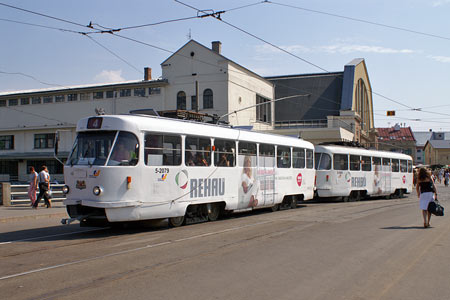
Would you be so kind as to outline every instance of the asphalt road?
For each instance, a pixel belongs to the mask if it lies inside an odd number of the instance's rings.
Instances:
[[[431,218],[431,228],[424,229],[416,195],[411,193],[406,199],[376,200],[345,203],[306,203],[293,210],[239,214],[224,220],[169,229],[163,221],[144,228],[110,229],[82,228],[77,225],[61,226],[58,218],[53,218],[5,223],[0,228],[0,298],[7,299],[317,299],[450,299],[450,220],[448,216]],[[439,185],[439,195],[443,206],[450,202],[450,189]]]

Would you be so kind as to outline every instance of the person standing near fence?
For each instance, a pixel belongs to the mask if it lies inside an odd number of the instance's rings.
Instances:
[[[30,167],[29,171],[30,173],[30,178],[29,176],[30,182],[30,184],[28,190],[28,195],[31,202],[31,206],[33,206],[36,200],[36,195],[38,184],[38,174],[35,170],[34,167]]]
[[[50,175],[49,175],[47,167],[43,165],[38,177],[39,181],[39,194],[33,206],[34,209],[38,209],[37,208],[42,197],[44,197],[45,205],[46,203],[47,208],[51,208],[51,203],[49,197],[48,198],[48,193],[50,190]]]

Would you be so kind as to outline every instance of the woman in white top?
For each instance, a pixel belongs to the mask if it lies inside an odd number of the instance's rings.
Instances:
[[[30,167],[29,171],[30,173],[29,181],[30,183],[28,190],[28,195],[31,202],[31,206],[33,206],[33,205],[36,200],[36,195],[38,183],[38,173],[35,171],[34,167]]]

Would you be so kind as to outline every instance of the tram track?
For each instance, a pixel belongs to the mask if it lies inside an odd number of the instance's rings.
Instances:
[[[37,272],[41,272],[55,268],[59,268],[105,258],[151,248],[167,245],[219,234],[278,221],[287,221],[294,216],[299,222],[310,222],[309,218],[303,219],[303,214],[299,215],[300,209],[296,210],[288,210],[276,213],[260,214],[254,215],[254,218],[259,219],[261,215],[266,221],[259,222],[252,224],[235,227],[215,232],[208,232],[197,235],[190,236],[165,240],[163,238],[161,242],[133,248],[126,249],[99,256],[86,257],[45,267],[4,276],[0,278],[2,280],[16,276],[20,276]],[[38,241],[38,247],[28,247],[33,244],[28,243],[25,251],[20,251],[20,246],[16,251],[0,257],[1,259],[18,258],[32,253],[41,252],[49,252],[54,253],[63,251],[70,248],[72,250],[66,252],[77,252],[75,247],[87,247],[94,244],[94,248],[109,250],[115,247],[110,245],[111,240],[123,238],[122,234],[100,238],[93,235],[85,240],[77,240],[77,234],[90,234],[94,232],[99,232],[103,235],[109,232],[104,229],[95,229],[80,232],[68,233],[67,235],[72,235],[72,241],[75,240],[79,242],[61,245],[51,245],[42,247]],[[378,204],[375,202],[360,202],[352,205],[344,204],[333,205],[333,207],[329,207],[318,205],[309,206],[309,213],[325,215],[328,222],[334,219],[339,219],[347,221],[353,218],[357,214],[386,210],[392,207],[408,205],[412,205],[413,203],[398,202],[361,210],[348,212],[349,205],[351,209],[367,206],[367,204]],[[149,232],[137,231],[133,238],[129,243],[139,243],[140,237],[147,236]],[[58,235],[50,235],[20,240],[16,241],[26,242],[66,235],[64,234]],[[121,241],[122,246],[126,247],[127,242]],[[257,235],[251,238],[257,239],[263,237]],[[154,236],[154,240],[162,237],[160,236]],[[343,210],[347,212],[343,214],[338,213]],[[327,222],[327,220],[315,220],[321,222]],[[160,235],[160,231],[151,232]],[[278,231],[277,235],[284,234]],[[332,215],[328,214],[332,211]],[[130,232],[126,232],[127,236]],[[313,222],[312,225],[317,222]]]

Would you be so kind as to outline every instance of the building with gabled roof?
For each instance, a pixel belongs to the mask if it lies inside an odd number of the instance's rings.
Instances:
[[[410,127],[402,127],[398,124],[394,125],[396,126],[385,128],[377,128],[378,134],[378,149],[387,151],[403,153],[412,156],[415,161],[415,153],[416,141],[413,133]]]

